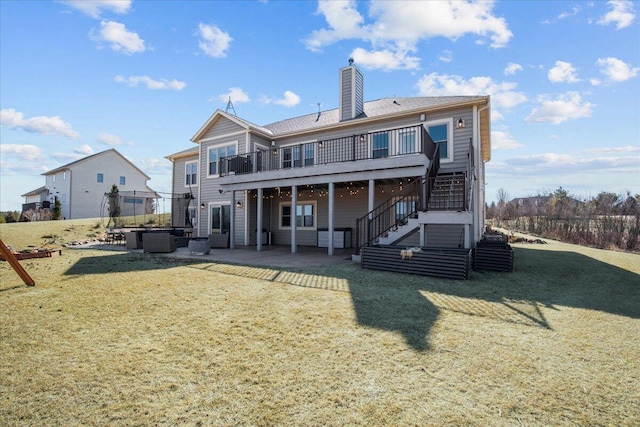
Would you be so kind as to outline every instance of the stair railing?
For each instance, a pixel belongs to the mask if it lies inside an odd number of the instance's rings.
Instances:
[[[387,200],[363,216],[356,220],[356,253],[359,253],[362,247],[371,245],[381,236],[387,233],[392,229],[406,223],[408,218],[417,216],[418,212],[427,210],[429,200],[434,180],[438,172],[440,163],[439,154],[439,147],[431,138],[423,127],[422,132],[422,151],[431,161],[425,176],[415,180],[403,189],[399,196],[395,196]],[[400,203],[406,205],[401,209],[396,209]]]
[[[378,238],[394,228],[406,223],[408,218],[416,215],[424,207],[422,195],[423,179],[422,176],[406,186],[400,194],[387,200],[363,216],[357,219],[356,224],[356,253],[364,246],[369,246]],[[401,204],[405,204],[401,210],[396,207]]]

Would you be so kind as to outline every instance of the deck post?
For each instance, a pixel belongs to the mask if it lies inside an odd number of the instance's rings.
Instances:
[[[229,245],[229,249],[235,249],[235,237],[236,215],[236,194],[235,196],[236,191],[232,191],[231,194],[230,216]]]
[[[334,183],[330,182],[328,185],[328,247],[328,255],[330,256],[334,255]]]
[[[471,247],[470,242],[470,224],[465,224],[464,227],[464,248],[468,248],[467,249]]]
[[[291,253],[297,253],[296,235],[297,223],[297,186],[292,184],[291,191]]]
[[[263,243],[262,240],[263,218],[263,189],[258,187],[257,192],[257,228],[256,235],[257,245],[256,247],[257,251],[261,251]]]

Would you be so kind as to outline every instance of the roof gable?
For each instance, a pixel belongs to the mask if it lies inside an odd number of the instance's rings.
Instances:
[[[213,127],[220,119],[226,119],[231,121],[240,127],[246,130],[252,130],[256,132],[261,133],[267,136],[271,136],[271,131],[263,127],[254,124],[248,121],[222,111],[223,110],[217,109],[213,114],[191,139],[192,142],[198,143]]]
[[[104,151],[91,155],[69,163],[49,171],[41,174],[45,176],[57,173],[58,172],[66,170],[70,170],[74,167],[86,162],[98,159],[98,158],[112,153],[117,155],[123,160],[130,165],[148,180],[152,178],[147,175],[134,164],[125,157],[119,152],[115,149],[109,149]]]

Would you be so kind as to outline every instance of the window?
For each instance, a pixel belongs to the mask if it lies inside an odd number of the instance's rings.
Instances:
[[[373,158],[382,158],[388,156],[388,133],[384,132],[380,132],[382,133],[377,133],[373,134]]]
[[[103,173],[97,173],[97,182],[99,183],[103,183],[104,181],[104,177]]]
[[[314,166],[315,152],[314,143],[305,143],[307,144],[295,145],[287,147],[283,147],[282,152],[282,167],[284,168],[299,167],[304,164],[304,166]],[[304,156],[304,159],[301,157]]]
[[[411,129],[404,129],[399,131],[399,141],[398,154],[410,154],[416,152],[416,143],[415,145],[416,138],[416,134],[415,130]]]
[[[63,173],[62,177],[63,181],[66,181],[66,171],[63,171]]]
[[[208,152],[208,156],[209,166],[208,175],[210,176],[219,175],[221,171],[220,168],[220,162],[223,158],[235,156],[236,154],[236,149],[235,145],[231,145],[227,146],[210,148]]]
[[[125,185],[126,183],[126,177],[122,176],[121,175],[119,181],[120,185]]]
[[[185,165],[185,186],[188,186],[197,185],[197,161],[192,161],[194,162],[187,162]]]
[[[229,232],[230,228],[230,205],[222,205],[218,206],[211,206],[211,234],[218,234],[222,233]]]
[[[132,197],[124,196],[123,199],[124,203],[135,204],[143,204],[143,198],[136,197]]]
[[[307,202],[296,204],[296,213],[295,217],[296,223],[296,228],[305,229],[316,229],[316,201],[312,202]],[[291,228],[292,220],[292,208],[291,203],[282,203],[280,210],[280,228]]]
[[[452,122],[452,118],[448,120],[426,123],[427,131],[432,139],[439,147],[440,159],[446,161],[453,161],[453,149],[452,145],[453,141],[450,132],[453,127]]]
[[[300,145],[294,145],[296,146],[284,147],[283,150],[283,168],[299,167],[301,166]]]
[[[315,152],[313,143],[307,143],[309,144],[304,144],[304,165],[307,166],[312,166],[314,163]]]
[[[56,175],[54,175],[56,174],[52,175],[52,182],[55,183],[56,183]]]

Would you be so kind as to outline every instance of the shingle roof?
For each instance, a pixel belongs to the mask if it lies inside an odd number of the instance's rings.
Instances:
[[[421,110],[476,101],[485,100],[485,96],[442,96],[438,97],[415,97],[385,98],[364,103],[364,113],[352,120],[364,118],[373,118],[398,113],[408,112],[414,110]],[[276,136],[289,133],[304,131],[340,123],[339,116],[339,109],[331,109],[333,110],[324,111],[284,120],[262,126]]]
[[[41,186],[41,187],[21,195],[21,197],[24,197],[34,195],[38,195],[48,190],[46,186]]]
[[[198,155],[199,151],[199,147],[195,146],[178,152],[164,157],[170,160],[171,160],[175,158],[191,156],[192,155]]]

